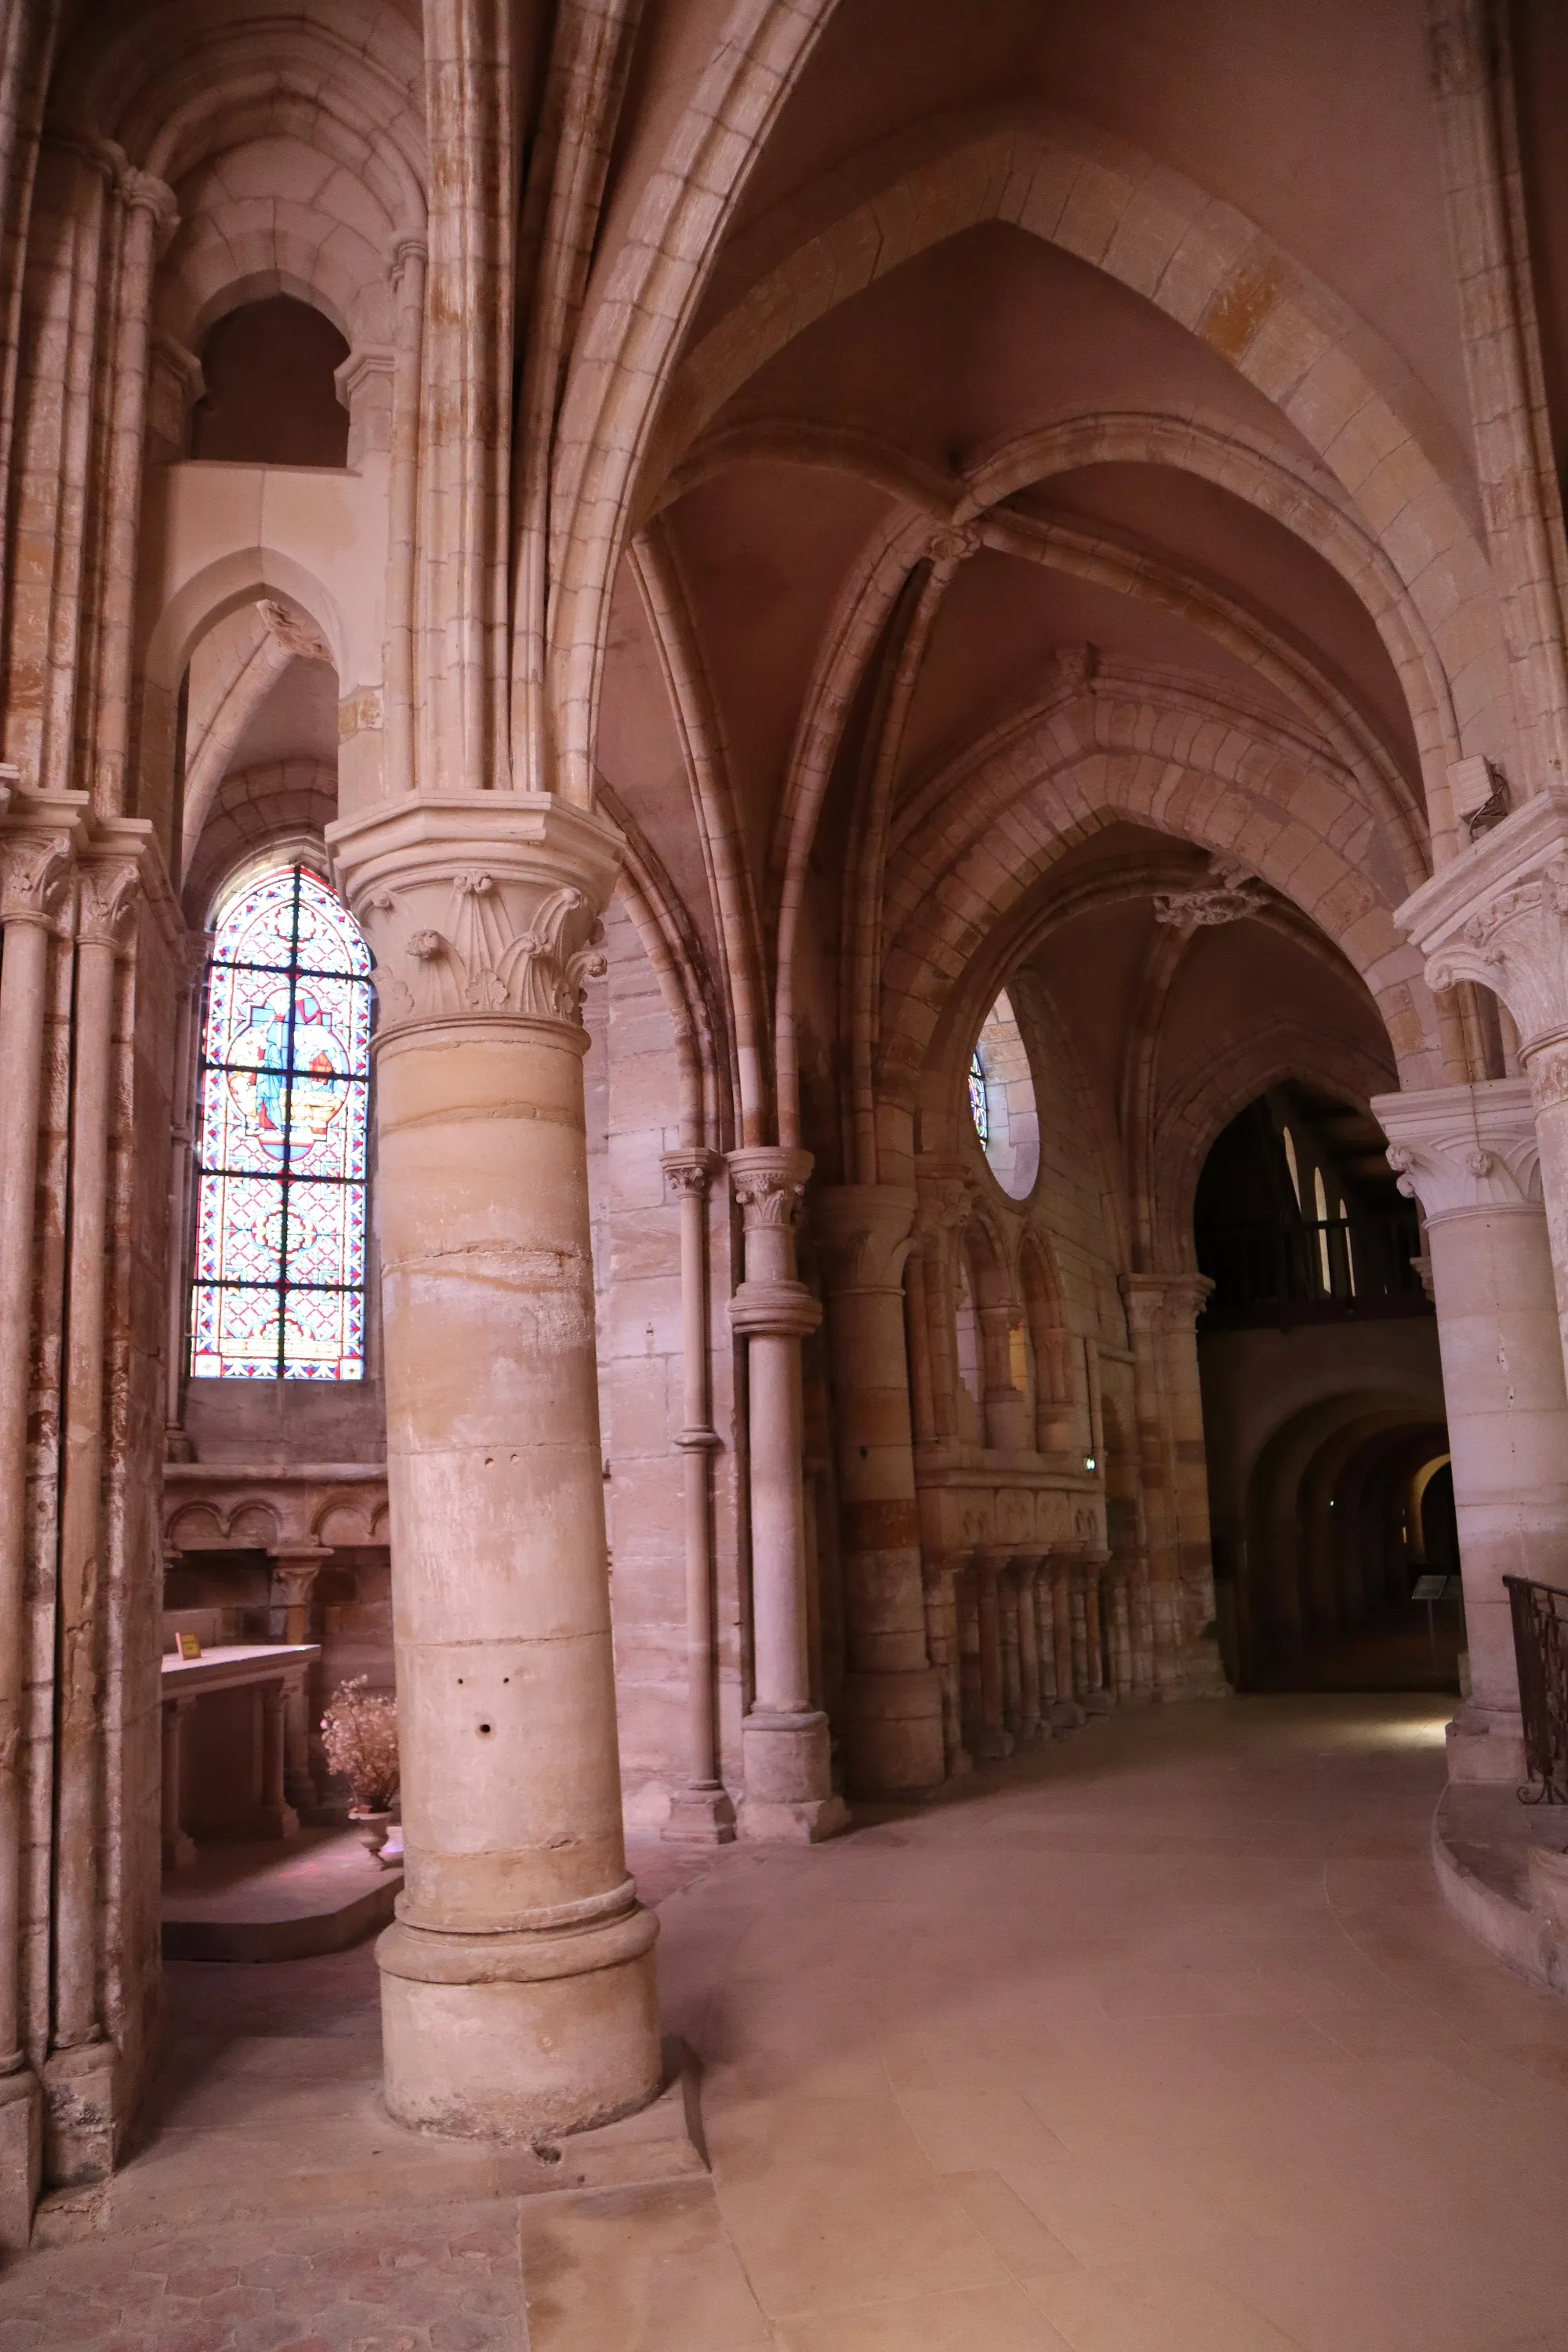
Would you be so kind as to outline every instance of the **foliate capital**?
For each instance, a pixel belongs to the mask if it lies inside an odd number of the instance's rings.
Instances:
[[[117,950],[122,945],[125,921],[134,904],[140,872],[138,862],[121,858],[85,861],[80,868],[77,916],[78,942]]]
[[[0,923],[30,922],[47,927],[53,923],[72,869],[75,843],[65,834],[25,834],[0,838]]]
[[[1419,1201],[1428,1225],[1451,1216],[1538,1205],[1542,1198],[1531,1084],[1518,1078],[1373,1097],[1372,1108],[1389,1139],[1387,1157],[1404,1195]]]
[[[1215,1286],[1211,1279],[1197,1273],[1159,1274],[1121,1274],[1120,1284],[1131,1328],[1147,1333],[1191,1330]]]
[[[714,1176],[722,1164],[719,1155],[703,1150],[668,1151],[661,1155],[661,1165],[669,1192],[679,1197],[687,1196],[705,1197]]]
[[[888,1184],[854,1184],[818,1189],[812,1196],[811,1223],[826,1261],[828,1286],[835,1292],[901,1289],[904,1265],[913,1244],[912,1226],[919,1200],[915,1188]]]
[[[1568,1034],[1568,790],[1554,788],[1528,801],[1445,866],[1397,909],[1396,920],[1426,959],[1426,978],[1435,992],[1449,989],[1466,979],[1491,988],[1507,1005],[1520,1034],[1524,1058]]]
[[[728,1160],[735,1197],[742,1208],[745,1229],[793,1229],[814,1163],[811,1153],[788,1146],[752,1146],[729,1153]]]
[[[614,887],[622,846],[618,835],[600,820],[551,795],[494,793],[458,795],[405,794],[328,828],[328,843],[340,887],[372,950],[383,1037],[428,1025],[479,1020],[525,1020],[580,1028],[583,985],[605,967],[599,947],[601,915]]]
[[[915,1169],[916,1232],[923,1241],[963,1229],[973,1211],[978,1189],[972,1174],[962,1163],[917,1161]]]

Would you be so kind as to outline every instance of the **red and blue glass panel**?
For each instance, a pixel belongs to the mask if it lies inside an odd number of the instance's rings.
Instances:
[[[352,1380],[363,1376],[365,1205],[371,985],[369,957],[357,925],[310,869],[295,865],[263,876],[232,901],[219,919],[209,970],[200,1078],[200,1152],[190,1370],[195,1377]]]

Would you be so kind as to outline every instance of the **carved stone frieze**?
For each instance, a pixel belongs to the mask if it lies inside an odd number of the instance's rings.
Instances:
[[[1076,1547],[1102,1548],[1106,1541],[1103,1496],[1090,1480],[1055,1469],[995,1468],[935,1464],[917,1456],[916,1477],[922,1557],[940,1562],[983,1546],[1043,1551]]]
[[[1479,1084],[1373,1097],[1372,1108],[1389,1139],[1387,1159],[1398,1176],[1400,1192],[1419,1201],[1428,1224],[1449,1216],[1538,1206],[1542,1199],[1540,1160],[1531,1084],[1524,1080],[1499,1080]]]
[[[581,999],[585,981],[603,970],[599,919],[613,887],[621,850],[618,837],[596,818],[546,795],[498,793],[440,797],[409,794],[329,829],[329,842],[342,888],[371,946],[384,1035],[429,1024],[505,1017],[581,1027]]]
[[[389,1537],[385,1468],[379,1465],[310,1464],[256,1465],[217,1462],[164,1464],[163,1538],[166,1551],[261,1550],[296,1561],[321,1559],[332,1547],[384,1544]]]

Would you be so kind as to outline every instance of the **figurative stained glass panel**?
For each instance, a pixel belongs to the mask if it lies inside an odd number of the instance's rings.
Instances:
[[[969,1105],[974,1129],[983,1147],[988,1140],[988,1112],[986,1097],[986,1084],[977,1048],[972,1055],[968,1076]]]
[[[244,889],[221,915],[211,960],[200,1078],[200,1146],[190,1370],[195,1377],[349,1380],[363,1378],[367,1100],[371,1000],[369,955],[353,919],[310,869],[295,865],[268,873]]]

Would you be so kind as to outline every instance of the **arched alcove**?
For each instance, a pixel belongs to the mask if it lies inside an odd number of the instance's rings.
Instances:
[[[349,355],[349,344],[323,312],[289,294],[275,294],[236,307],[216,321],[205,338],[200,355],[205,390],[191,415],[189,456],[204,461],[341,468],[348,464],[349,414],[339,399],[334,373]]]

